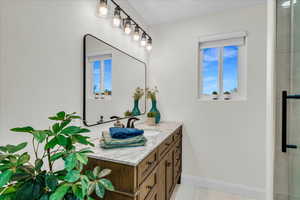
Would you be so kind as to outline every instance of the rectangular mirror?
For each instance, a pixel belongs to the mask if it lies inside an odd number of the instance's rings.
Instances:
[[[133,96],[136,88],[146,89],[146,65],[145,63],[110,45],[98,38],[87,33],[84,38],[84,82],[83,113],[83,121],[86,126],[92,126],[113,121],[110,117],[117,116],[122,119],[130,117],[124,113],[128,110],[132,112],[134,105],[134,100]],[[146,99],[144,94],[137,104],[140,111],[140,116],[146,112]]]

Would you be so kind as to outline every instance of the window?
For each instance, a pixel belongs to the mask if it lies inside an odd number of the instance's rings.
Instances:
[[[221,99],[226,96],[226,98],[233,98],[242,96],[245,94],[244,87],[244,79],[243,75],[244,71],[244,62],[245,40],[245,33],[243,34],[239,33],[239,34],[219,36],[213,36],[207,37],[201,40],[199,44],[199,61],[200,71],[199,77],[200,82],[199,93],[200,98],[203,98],[213,96],[217,96],[218,97],[213,99]]]
[[[109,98],[112,94],[112,60],[111,56],[104,55],[102,56],[94,56],[90,58],[89,59],[90,65],[92,68],[91,72],[92,74],[92,94],[95,99],[104,99]]]

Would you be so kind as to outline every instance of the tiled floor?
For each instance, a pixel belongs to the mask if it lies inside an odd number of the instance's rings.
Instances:
[[[196,188],[195,186],[186,184],[180,184],[182,185],[177,185],[177,186],[171,199],[172,200],[256,200],[242,197],[237,195],[211,190],[206,189],[202,188]]]

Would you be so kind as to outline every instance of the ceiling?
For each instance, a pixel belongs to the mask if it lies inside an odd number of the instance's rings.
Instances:
[[[210,13],[232,8],[236,8],[245,7],[262,3],[266,3],[266,0],[127,0],[132,6],[144,19],[146,23],[150,25],[166,23],[190,17],[204,15]]]

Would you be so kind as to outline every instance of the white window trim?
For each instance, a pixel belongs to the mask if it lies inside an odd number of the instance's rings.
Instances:
[[[227,102],[234,101],[243,101],[247,99],[246,94],[247,89],[246,85],[247,81],[246,71],[247,69],[246,65],[247,61],[247,39],[248,33],[244,31],[236,32],[221,34],[217,34],[199,37],[197,50],[198,76],[197,98],[201,101],[211,101],[218,102],[223,101]],[[219,94],[219,100],[213,100],[211,95],[203,94],[202,89],[203,91],[203,82],[202,63],[203,57],[202,59],[203,54],[198,52],[201,52],[201,43],[207,42],[211,42],[223,40],[228,40],[236,38],[241,38],[239,37],[244,37],[244,45],[239,46],[238,69],[238,89],[237,87],[238,92],[234,94],[231,94],[231,100],[225,100],[223,94]],[[220,62],[218,66],[218,86],[220,91],[223,91],[223,81],[222,75],[223,77],[223,62]],[[222,61],[223,51],[223,45],[215,45],[216,48],[220,48],[218,53],[219,55],[219,61]]]
[[[100,61],[100,90],[103,91],[104,91],[104,61],[109,59],[114,60],[112,59],[113,55],[111,54],[106,53],[101,54],[97,53],[98,54],[90,54],[86,57],[88,57],[87,62],[88,65],[90,70],[89,71],[91,83],[88,83],[90,88],[89,89],[89,99],[96,100],[112,100],[112,95],[106,96],[107,95],[102,96],[102,94],[100,94],[100,98],[98,99],[95,98],[95,96],[92,85],[93,85],[94,81],[93,70],[93,62],[96,61]]]

